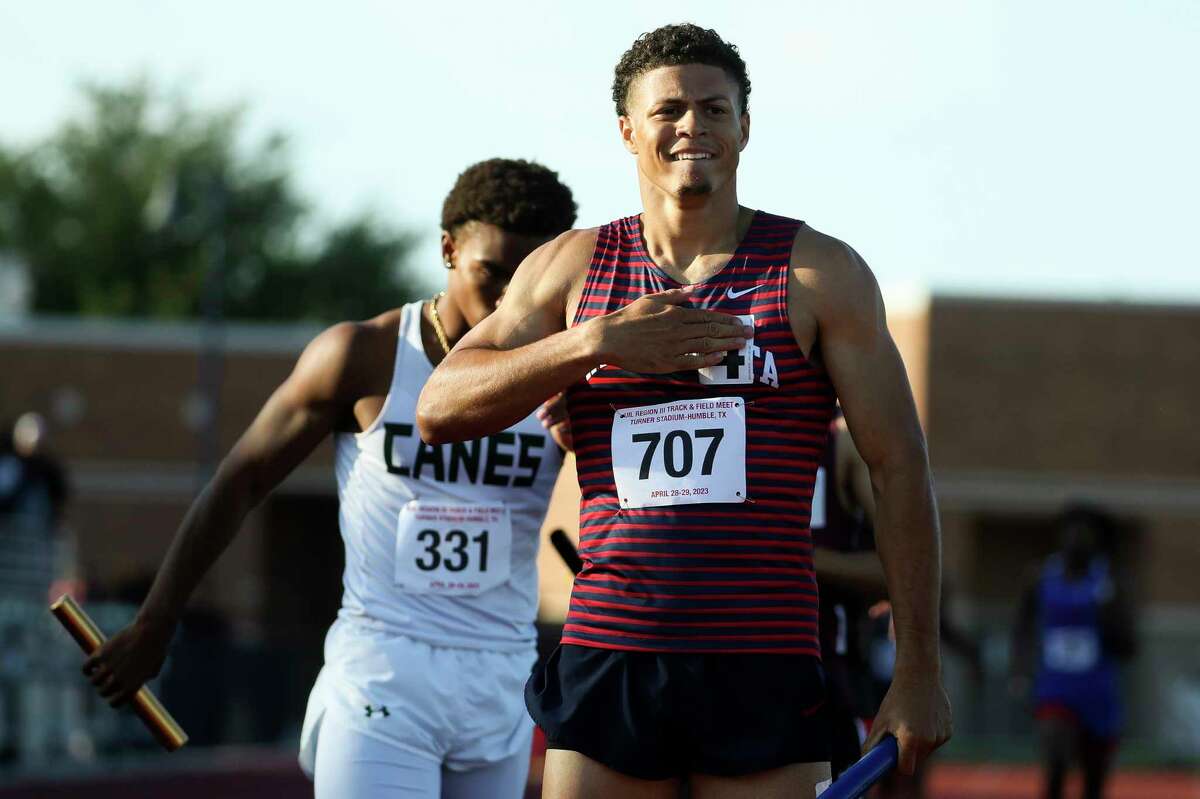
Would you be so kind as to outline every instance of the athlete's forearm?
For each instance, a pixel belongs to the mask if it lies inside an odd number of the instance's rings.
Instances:
[[[417,409],[417,423],[422,439],[431,444],[470,440],[503,430],[529,415],[540,404],[584,377],[592,369],[600,365],[599,345],[589,323],[568,329],[523,346],[506,350],[471,346],[455,348],[438,367],[421,392]]]
[[[139,621],[160,626],[175,626],[196,587],[235,536],[246,516],[258,501],[248,481],[230,474],[230,466],[223,464],[217,475],[205,487],[189,509],[175,535],[151,588],[138,613]]]
[[[935,503],[931,488],[928,464],[923,447],[914,447],[913,451],[897,457],[872,472],[876,493],[878,527],[876,533],[877,547],[887,581],[897,639],[897,669],[912,667],[927,671],[940,669],[940,632],[941,543]]]

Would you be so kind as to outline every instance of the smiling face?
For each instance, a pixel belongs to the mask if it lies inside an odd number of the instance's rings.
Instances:
[[[738,84],[720,67],[697,64],[658,67],[639,76],[630,87],[626,115],[619,117],[619,127],[625,147],[635,155],[642,184],[685,203],[707,200],[713,194],[734,189],[739,157],[749,138],[749,116],[740,106]]]

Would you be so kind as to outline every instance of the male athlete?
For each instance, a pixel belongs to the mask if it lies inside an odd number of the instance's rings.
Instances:
[[[1060,799],[1066,775],[1073,759],[1079,763],[1083,776],[1085,799],[1102,797],[1122,724],[1117,670],[1119,659],[1131,656],[1135,648],[1130,611],[1111,572],[1101,539],[1113,536],[1115,522],[1100,509],[1080,505],[1069,508],[1059,521],[1062,550],[1047,560],[1024,594],[1019,612],[1014,644],[1014,684],[1021,693],[1029,671],[1034,671],[1033,692],[1045,773],[1045,798]]]
[[[570,191],[546,168],[530,162],[495,159],[474,165],[461,174],[442,208],[442,253],[448,272],[447,289],[428,301],[411,303],[361,323],[341,323],[325,331],[308,345],[288,379],[276,390],[188,512],[136,620],[87,660],[84,670],[112,705],[125,703],[145,680],[159,671],[177,620],[197,583],[234,536],[246,514],[331,432],[335,435],[341,533],[346,547],[343,604],[326,640],[325,663],[310,700],[301,741],[301,763],[314,779],[317,799],[370,799],[389,796],[485,799],[523,796],[533,727],[523,708],[522,687],[535,659],[536,553],[540,523],[560,466],[561,453],[545,428],[556,420],[522,416],[478,439],[450,446],[424,444],[415,430],[416,397],[435,366],[467,331],[495,310],[517,265],[535,248],[573,224],[576,207]]]
[[[416,414],[425,440],[444,442],[488,434],[525,416],[546,397],[566,389],[581,491],[581,553],[586,565],[576,579],[561,646],[525,688],[527,705],[550,742],[543,788],[546,797],[668,797],[687,779],[694,796],[811,796],[831,775],[817,632],[817,601],[808,524],[814,477],[837,395],[876,487],[880,549],[895,610],[899,650],[895,682],[880,711],[874,737],[896,733],[905,772],[950,735],[949,706],[941,684],[938,627],[940,547],[925,446],[902,363],[888,333],[876,281],[854,250],[798,221],[739,206],[735,172],[750,129],[746,67],[733,45],[695,25],[675,25],[642,35],[617,64],[613,92],[622,142],[635,159],[644,212],[595,229],[571,231],[536,251],[519,268],[502,308],[466,336],[426,383]]]

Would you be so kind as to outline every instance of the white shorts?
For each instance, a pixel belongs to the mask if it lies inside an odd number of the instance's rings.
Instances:
[[[326,662],[311,693],[301,736],[299,765],[315,781],[317,799],[369,796],[522,797],[525,787],[533,728],[524,705],[523,690],[537,653],[532,649],[515,653],[433,646],[414,639],[365,630],[338,619],[326,639]],[[380,792],[383,784],[395,787],[392,793]]]

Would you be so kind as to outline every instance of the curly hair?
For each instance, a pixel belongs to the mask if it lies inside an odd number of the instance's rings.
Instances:
[[[511,233],[535,235],[555,235],[571,228],[575,220],[577,207],[569,188],[558,179],[557,173],[535,162],[521,160],[494,158],[474,164],[461,173],[444,201],[441,222],[442,229],[452,234],[467,222],[476,221],[491,224]]]
[[[615,68],[612,94],[618,116],[626,115],[628,94],[632,84],[640,75],[660,67],[687,64],[700,64],[722,68],[738,84],[740,104],[743,112],[748,111],[748,97],[752,89],[745,64],[736,46],[725,41],[712,29],[705,29],[690,23],[664,26],[641,35],[623,55]]]

